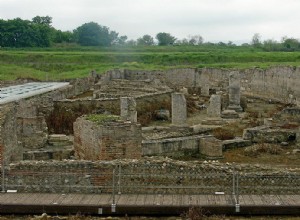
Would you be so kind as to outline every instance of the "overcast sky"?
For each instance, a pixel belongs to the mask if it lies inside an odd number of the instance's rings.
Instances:
[[[116,31],[121,35],[127,35],[129,39],[135,39],[149,33],[154,37],[159,32],[167,32],[180,39],[192,35],[202,35],[205,41],[216,42],[222,41],[225,42],[232,41],[236,43],[245,42],[250,42],[252,37],[255,33],[259,33],[263,39],[269,39],[280,40],[284,36],[300,39],[300,0],[0,0],[0,18],[7,20],[18,17],[30,20],[37,15],[44,16],[48,15],[54,19],[52,25],[56,28],[64,31],[68,30],[72,30],[85,23],[92,21]]]

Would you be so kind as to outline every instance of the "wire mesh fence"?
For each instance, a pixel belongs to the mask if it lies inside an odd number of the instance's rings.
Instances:
[[[14,169],[8,166],[1,166],[1,173],[0,177],[1,191],[16,190],[19,192],[39,192],[62,193],[108,193],[131,194],[215,194],[217,193],[238,195],[241,194],[300,194],[300,174],[295,173],[279,174],[266,174],[240,173],[235,171],[227,172],[215,170],[195,170],[185,167],[178,169],[168,168],[164,168],[160,165],[151,164],[151,166],[146,164],[142,165],[132,165],[128,164],[125,166],[120,165],[114,166],[100,167],[71,167],[66,166],[57,173],[46,167],[39,171],[38,167],[34,169],[25,166]]]

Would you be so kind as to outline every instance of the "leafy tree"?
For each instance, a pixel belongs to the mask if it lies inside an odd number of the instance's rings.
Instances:
[[[137,45],[137,41],[136,41],[132,39],[128,41],[127,40],[126,45],[131,46],[136,46]]]
[[[118,37],[118,33],[114,31],[110,31],[108,27],[104,26],[102,26],[94,22],[90,22],[82,25],[76,29],[74,31],[74,36],[76,40],[80,45],[87,46],[110,46],[115,44],[119,44],[120,40],[125,40],[123,35],[121,39]]]
[[[156,36],[157,41],[158,39],[158,45],[162,46],[167,45],[173,45],[176,40],[176,38],[171,35],[171,34],[163,32],[158,33]]]
[[[188,41],[189,45],[199,45],[203,44],[204,39],[203,38],[201,35],[192,35],[194,36],[189,36],[189,40]]]
[[[128,38],[126,35],[125,35],[118,37],[118,39],[117,44],[120,45],[125,45]]]
[[[300,43],[297,39],[291,38],[283,37],[282,42],[284,49],[291,51],[298,50],[300,49]]]
[[[52,39],[53,43],[61,43],[65,42],[66,43],[70,43],[74,41],[73,33],[69,31],[65,31],[57,30],[53,28],[52,31]]]
[[[149,35],[145,35],[142,37],[137,39],[137,45],[148,46],[154,45],[154,41],[153,37],[152,37]]]
[[[52,21],[52,17],[48,16],[43,16],[45,17],[41,16],[37,16],[33,18],[32,21],[33,23],[38,24],[44,25],[51,26]]]
[[[16,19],[4,21],[5,20],[1,20],[0,46],[7,47],[46,47],[50,46],[51,40],[51,30],[49,26],[42,24],[38,24],[28,20],[23,20],[17,17]]]
[[[269,40],[265,40],[263,43],[263,49],[267,51],[275,51],[280,50],[281,44],[276,41],[272,39],[267,39]]]
[[[75,36],[76,40],[80,45],[85,46],[110,46],[113,38],[114,33],[110,36],[109,28],[104,26],[100,26],[100,25],[94,22],[90,22],[82,25],[75,30],[74,31]]]
[[[251,44],[255,47],[260,47],[261,45],[261,35],[259,33],[255,33],[252,38]]]

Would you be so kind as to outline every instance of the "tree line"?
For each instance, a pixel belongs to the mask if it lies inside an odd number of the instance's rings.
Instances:
[[[157,45],[161,46],[172,45],[202,45],[233,46],[237,46],[230,41],[226,43],[222,42],[215,43],[205,42],[201,35],[195,35],[182,39],[178,39],[169,33],[163,32],[158,33],[154,38],[150,35],[146,34],[135,40],[129,40],[126,35],[119,36],[118,32],[110,30],[109,27],[103,26],[97,23],[93,22],[86,23],[78,27],[72,31],[63,31],[55,29],[52,25],[52,18],[49,16],[37,16],[30,20],[23,20],[19,18],[8,20],[0,19],[0,47],[48,47],[54,44],[63,43],[76,43],[82,46],[102,46],[107,47],[117,45],[140,46],[148,46]],[[298,39],[285,37],[279,42],[271,39],[263,41],[262,42],[260,34],[256,33],[249,44],[244,44],[241,46],[245,46],[259,48],[266,51],[296,51],[300,50],[300,43]]]

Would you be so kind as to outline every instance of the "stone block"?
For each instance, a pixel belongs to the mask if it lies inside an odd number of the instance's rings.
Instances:
[[[242,139],[240,138],[236,138],[238,139],[226,140],[222,142],[222,146],[223,150],[233,149],[238,148],[250,146],[252,144],[251,141]]]
[[[209,117],[220,117],[221,113],[221,96],[219,95],[212,95],[210,98],[210,102],[208,107],[207,109],[207,113]]]
[[[187,109],[186,100],[184,94],[180,93],[173,93],[172,96],[172,124],[176,126],[186,126],[187,120]]]
[[[219,140],[214,137],[203,137],[202,139],[201,137],[199,144],[200,154],[210,159],[216,159],[221,158],[223,157],[222,148],[222,141]]]
[[[234,110],[224,110],[221,114],[221,118],[228,119],[234,119],[239,118],[239,114]]]

